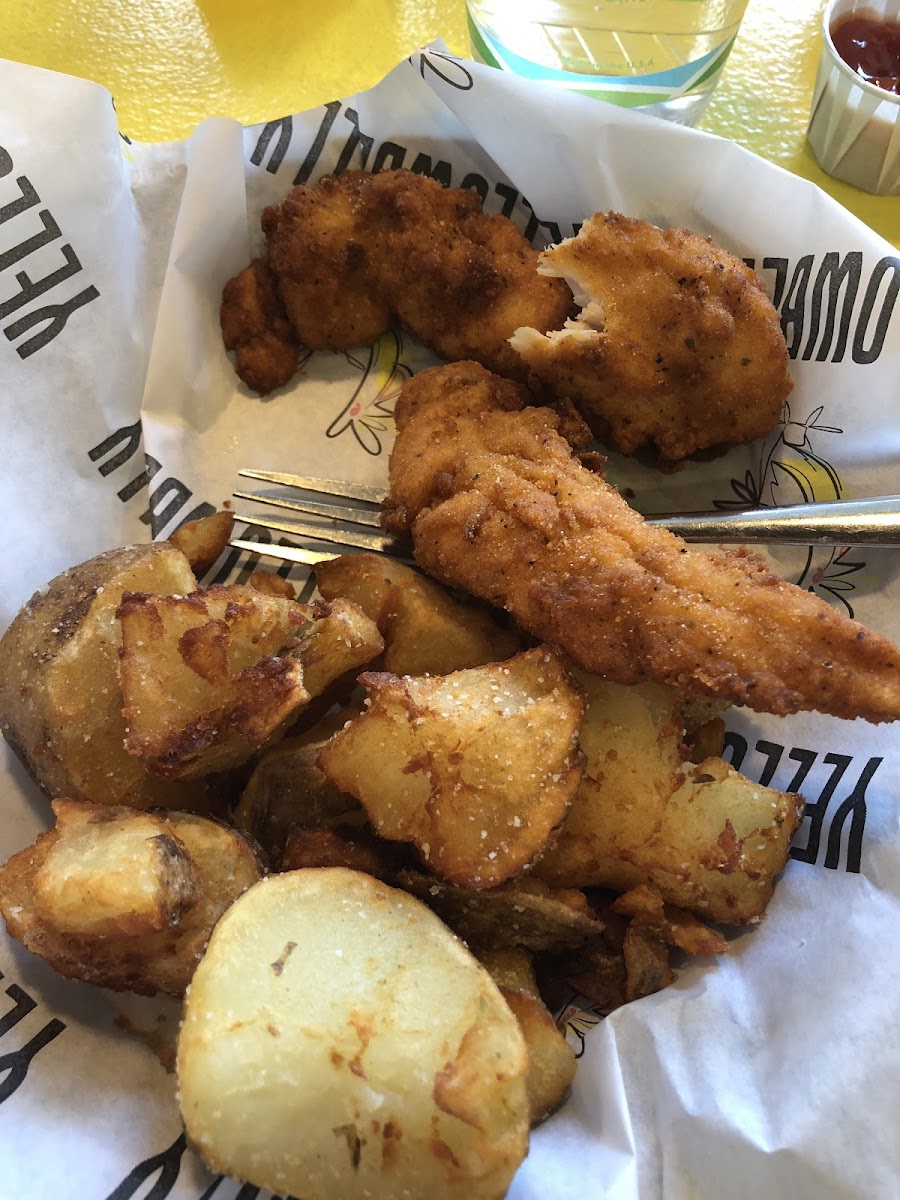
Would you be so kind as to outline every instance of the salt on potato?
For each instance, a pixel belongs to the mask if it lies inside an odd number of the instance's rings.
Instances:
[[[188,992],[177,1061],[181,1109],[189,1138],[211,1169],[308,1200],[463,1197],[468,1200],[499,1200],[528,1149],[529,1108],[525,1084],[528,1055],[518,1023],[488,974],[433,913],[415,899],[360,873],[342,868],[311,868],[268,877],[244,894],[220,920]]]
[[[584,711],[584,696],[570,681],[559,653],[548,646],[524,652],[506,661],[435,677],[399,677],[384,673],[364,673],[359,681],[368,691],[368,708],[328,742],[317,758],[320,767],[333,785],[359,799],[380,837],[415,844],[427,866],[443,878],[466,888],[490,888],[522,872],[549,843],[566,815],[581,778],[584,761],[576,745]]]

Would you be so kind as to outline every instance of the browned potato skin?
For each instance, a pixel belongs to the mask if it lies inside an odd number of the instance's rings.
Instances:
[[[206,517],[184,523],[167,539],[185,554],[194,573],[199,576],[215,562],[228,545],[234,522],[234,514],[223,510]]]
[[[0,641],[0,730],[40,787],[51,797],[64,796],[100,804],[204,810],[207,796],[203,785],[174,784],[153,779],[123,747],[126,731],[117,671],[120,630],[114,614],[124,591],[189,592],[197,585],[184,554],[167,542],[113,549],[63,573],[30,599]]]
[[[384,668],[395,675],[441,675],[510,658],[520,647],[519,637],[511,631],[502,628],[490,612],[455,600],[444,588],[406,565],[375,554],[346,555],[315,567],[317,587],[326,600],[342,596],[354,601],[374,621],[385,640]]]
[[[489,972],[519,1023],[528,1049],[529,1061],[526,1084],[532,1128],[544,1120],[563,1104],[574,1079],[576,1068],[576,1056],[541,998],[530,957],[527,952],[519,949],[481,951],[476,955]]]
[[[188,858],[196,886],[196,899],[178,920],[163,931],[94,935],[75,935],[57,930],[36,907],[36,879],[51,850],[66,836],[67,822],[76,816],[79,829],[90,819],[102,826],[110,822],[130,822],[137,816],[133,810],[57,801],[53,806],[59,817],[58,826],[9,859],[0,870],[0,909],[10,934],[64,976],[122,991],[154,996],[158,990],[178,997],[184,994],[217,920],[235,898],[263,876],[256,852],[242,835],[216,822],[192,814],[173,813],[158,817],[161,836],[171,840],[173,853]],[[127,930],[129,914],[123,911],[121,925]]]
[[[404,869],[397,875],[397,885],[426,903],[463,940],[479,949],[501,950],[522,947],[535,951],[578,948],[603,932],[604,925],[586,902],[583,893],[567,889],[552,889],[538,880],[522,875],[494,888],[476,891],[456,886],[419,871]]]
[[[674,981],[675,974],[671,967],[669,946],[658,932],[631,923],[626,931],[623,948],[626,971],[625,1001],[631,1002],[662,990]]]
[[[325,829],[310,829],[294,828],[289,831],[280,870],[287,871],[310,868],[340,867],[364,873],[390,884],[394,883],[403,848],[396,843],[391,843],[377,837],[365,828],[340,827]]]
[[[366,819],[364,812],[356,799],[333,786],[316,764],[318,754],[330,738],[343,727],[351,714],[340,712],[327,716],[300,735],[289,736],[263,753],[246,786],[234,814],[234,824],[255,840],[275,859],[281,858],[289,828],[293,825],[314,829]]]

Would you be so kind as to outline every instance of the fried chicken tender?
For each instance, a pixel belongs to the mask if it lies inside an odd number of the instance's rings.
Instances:
[[[230,280],[224,289],[220,315],[220,321],[225,349],[236,353],[236,373],[251,390],[264,394],[286,384],[297,371],[300,348],[285,312],[274,275],[263,259],[256,259],[237,276]]]
[[[884,721],[900,719],[900,650],[886,638],[841,615],[815,596],[772,575],[763,560],[742,550],[697,551],[664,529],[650,526],[601,478],[581,465],[557,431],[558,418],[547,409],[527,408],[524,389],[490,374],[475,363],[460,363],[419,373],[404,388],[395,412],[399,434],[390,462],[390,488],[383,521],[392,532],[412,535],[416,560],[431,575],[509,610],[528,632],[565,650],[580,668],[622,684],[654,681],[779,715],[814,709],[840,717]]]
[[[568,279],[582,312],[562,330],[518,329],[510,344],[549,389],[574,401],[600,441],[628,456],[652,449],[666,468],[701,450],[750,441],[771,431],[793,386],[787,370],[788,356],[778,317],[759,277],[736,257],[686,229],[659,229],[647,222],[608,212],[586,221],[579,234],[542,253],[538,270],[544,275]]]
[[[315,187],[297,186],[279,205],[265,209],[261,221],[268,240],[268,263],[277,276],[288,315],[300,341],[310,349],[344,349],[372,343],[388,328],[392,315],[443,358],[472,358],[499,372],[523,377],[527,370],[507,340],[518,327],[527,324],[541,331],[560,328],[573,309],[571,293],[562,280],[541,277],[537,272],[538,256],[511,220],[483,213],[479,196],[468,189],[446,189],[429,177],[398,169],[378,174],[356,171],[322,178]]]
[[[362,171],[351,171],[338,177],[326,176],[314,187],[296,186],[279,205],[264,209],[261,220],[267,240],[269,266],[277,277],[289,320],[302,344],[312,350],[337,350],[373,344],[390,326],[391,310],[378,285],[383,229],[360,222],[360,213],[372,176]]]

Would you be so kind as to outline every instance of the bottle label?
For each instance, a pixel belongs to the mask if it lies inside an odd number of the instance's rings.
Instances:
[[[704,87],[722,68],[734,42],[734,35],[700,58],[673,68],[650,74],[606,76],[597,74],[584,74],[545,66],[518,55],[505,46],[489,28],[475,21],[469,11],[468,19],[471,41],[476,57],[488,65],[511,71],[517,75],[575,91],[588,96],[628,107],[646,106],[686,95]]]

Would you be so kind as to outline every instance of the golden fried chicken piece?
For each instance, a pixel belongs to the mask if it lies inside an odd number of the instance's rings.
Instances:
[[[700,236],[683,229],[661,230],[649,223],[610,213],[593,216],[577,235],[541,254],[540,273],[568,280],[583,311],[562,330],[518,329],[511,343],[538,378],[557,393],[573,400],[601,441],[626,455],[653,448],[663,465],[671,466],[700,450],[753,440],[772,430],[792,385],[787,369],[788,355],[778,317],[759,277],[739,259]]]
[[[572,311],[572,296],[563,281],[537,275],[538,254],[508,218],[483,214],[478,194],[466,189],[446,189],[429,177],[399,169],[374,175],[359,170],[321,179],[315,187],[297,186],[279,205],[264,210],[262,222],[268,241],[268,261],[279,280],[288,315],[301,342],[311,349],[342,349],[369,344],[387,329],[392,314],[443,358],[474,358],[495,370],[523,376],[526,368],[506,340],[524,323],[543,331],[560,327]]]
[[[524,378],[523,365],[506,341],[521,324],[533,324],[542,331],[560,328],[572,311],[572,296],[564,281],[541,277],[537,272],[539,253],[533,250],[517,227],[504,216],[484,214],[478,194],[464,189],[446,189],[430,178],[402,170],[371,176],[361,219],[366,227],[387,230],[382,252],[380,285],[401,322],[442,357],[449,360],[473,359],[499,374]]]
[[[395,412],[399,434],[390,462],[390,494],[383,521],[394,533],[411,533],[417,560],[434,577],[508,609],[530,634],[564,649],[582,669],[626,685],[649,680],[781,715],[807,709],[876,722],[900,719],[900,651],[888,639],[841,615],[815,596],[770,574],[763,560],[742,550],[697,551],[664,529],[647,525],[607,483],[579,463],[557,431],[557,417],[547,409],[527,408],[524,390],[468,362],[419,373],[404,388]]]
[[[300,350],[296,337],[287,318],[279,293],[275,277],[263,259],[256,259],[237,276],[228,282],[223,292],[220,319],[225,349],[236,353],[236,372],[252,391],[264,394],[286,384],[297,371]]]
[[[360,209],[373,176],[363,171],[351,171],[338,177],[326,176],[313,188],[302,185],[294,188],[279,205],[264,209],[261,223],[267,239],[269,265],[277,276],[287,313],[300,342],[311,350],[337,350],[373,344],[390,326],[391,311],[379,285],[382,230],[359,220]]]

